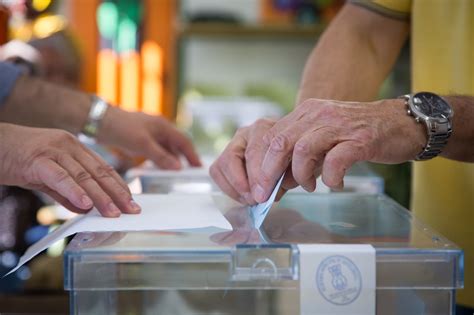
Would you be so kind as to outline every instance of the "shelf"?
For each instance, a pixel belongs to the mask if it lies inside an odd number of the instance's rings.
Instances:
[[[181,25],[179,29],[179,34],[181,38],[202,37],[206,37],[245,38],[268,38],[297,39],[313,39],[319,36],[325,28],[325,25],[320,24],[307,26],[291,25],[246,25],[238,24],[216,23],[193,23]]]

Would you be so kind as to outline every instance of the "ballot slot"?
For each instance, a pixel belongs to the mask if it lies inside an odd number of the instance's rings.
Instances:
[[[272,281],[283,280],[298,280],[298,261],[297,257],[298,253],[296,247],[288,244],[240,244],[235,246],[231,253],[232,257],[230,269],[231,268],[232,281],[243,281],[266,280]]]

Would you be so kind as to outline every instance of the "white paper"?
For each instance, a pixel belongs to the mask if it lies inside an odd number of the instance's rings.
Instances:
[[[376,279],[375,250],[371,245],[361,244],[352,245],[342,244],[298,244],[300,255],[300,314],[307,315],[347,314],[358,315],[375,315],[376,309],[375,299]]]
[[[152,194],[147,194],[143,195],[134,195],[134,199],[142,208],[141,214],[123,214],[117,218],[103,218],[95,208],[86,215],[80,215],[68,221],[36,243],[29,247],[19,261],[16,267],[10,271],[7,275],[15,271],[24,264],[57,241],[76,233],[81,232],[126,231],[138,231],[175,230],[192,229],[208,227],[215,227],[230,230],[233,228],[217,207],[210,194],[174,194],[170,195]]]
[[[254,227],[258,229],[262,225],[264,220],[267,215],[273,204],[280,187],[285,174],[283,174],[277,183],[272,193],[267,201],[250,207],[249,209],[251,218],[252,218],[254,225]]]

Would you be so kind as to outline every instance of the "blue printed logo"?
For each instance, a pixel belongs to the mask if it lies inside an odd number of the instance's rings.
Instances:
[[[356,265],[347,257],[340,255],[336,255],[325,258],[320,264],[316,273],[316,285],[321,295],[329,302],[336,305],[347,305],[355,301],[360,294],[362,287],[362,281],[360,272]]]

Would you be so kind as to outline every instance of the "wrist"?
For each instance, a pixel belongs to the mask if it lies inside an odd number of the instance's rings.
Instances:
[[[383,104],[388,106],[392,109],[392,113],[388,119],[397,122],[394,129],[389,131],[389,136],[398,139],[393,149],[398,151],[397,146],[398,146],[400,150],[406,153],[406,160],[415,160],[418,155],[424,150],[428,142],[428,137],[425,125],[416,121],[413,117],[408,114],[405,100],[397,98],[397,99],[382,100]],[[405,146],[404,148],[400,148],[400,146]]]
[[[83,128],[82,129],[82,134],[92,139],[96,140],[100,126],[105,115],[109,107],[109,105],[102,99],[96,96],[91,96],[91,104],[90,108],[88,112],[88,116]]]

